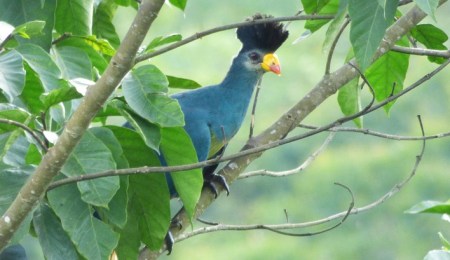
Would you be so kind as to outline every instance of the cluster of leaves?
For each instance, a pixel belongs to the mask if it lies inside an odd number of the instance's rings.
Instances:
[[[442,215],[442,219],[446,221],[450,222],[450,200],[445,202],[435,201],[424,201],[417,204],[412,207],[405,212],[411,214],[428,213],[438,214]],[[428,252],[424,259],[426,260],[443,259],[450,259],[450,243],[448,239],[447,239],[439,232],[438,234],[442,244],[442,248],[440,249],[432,250]]]
[[[325,51],[330,51],[330,45],[337,36],[340,29],[345,23],[346,19],[350,19],[350,42],[352,47],[349,51],[347,61],[354,57],[359,67],[372,87],[377,101],[382,101],[402,90],[409,64],[409,54],[390,51],[372,64],[373,58],[382,40],[386,30],[393,22],[401,16],[401,12],[397,8],[400,0],[386,1],[335,0],[302,0],[305,12],[309,14],[335,14],[336,18],[331,21],[324,20],[308,21],[304,27],[312,32],[317,31],[329,22],[323,47]],[[407,36],[401,39],[395,44],[405,47],[416,46],[418,42],[429,49],[443,50],[447,49],[443,43],[447,41],[448,37],[441,29],[431,24],[419,24]],[[338,91],[338,102],[342,111],[346,115],[353,115],[361,110],[360,78],[355,78]],[[435,19],[434,13],[439,4],[439,0],[415,0],[414,2],[426,13]],[[429,61],[440,64],[444,62],[444,58],[428,57]],[[393,102],[390,102],[384,107],[387,113],[392,108]],[[362,127],[362,118],[353,120],[358,127]]]
[[[15,1],[1,0],[0,23],[0,148],[0,214],[4,213],[46,152],[57,139],[67,121],[78,106],[82,97],[104,72],[111,58],[121,43],[112,21],[118,6],[137,8],[139,4],[135,0],[71,1],[48,0],[42,1]],[[170,202],[171,192],[163,173],[150,175],[114,176],[62,186],[49,191],[36,208],[24,222],[11,243],[16,243],[29,232],[38,238],[47,259],[107,259],[114,249],[121,259],[136,259],[142,242],[154,250],[161,246],[170,224]],[[169,87],[184,88],[196,88],[198,84],[190,80],[165,75],[155,65],[144,65],[131,70],[124,80],[116,96],[110,98],[102,111],[95,116],[93,127],[89,129],[68,159],[57,179],[133,167],[160,165],[159,155],[163,152],[168,165],[178,165],[197,162],[197,158],[192,142],[183,129],[184,118],[178,102],[167,94]],[[173,182],[186,210],[192,215],[201,190],[202,182],[201,170],[196,169],[172,174]],[[165,37],[157,37],[144,49],[144,53],[152,52],[160,46],[182,39],[178,34]],[[131,124],[126,127],[107,125],[107,118],[123,116]],[[186,0],[170,0],[171,4],[182,9],[186,6]],[[13,121],[24,127],[12,126],[9,121]],[[35,135],[23,130],[27,128],[32,130]]]

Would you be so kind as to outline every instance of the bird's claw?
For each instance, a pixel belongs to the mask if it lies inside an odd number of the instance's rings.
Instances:
[[[230,189],[228,184],[224,176],[216,174],[212,174],[208,176],[205,176],[204,183],[204,185],[208,187],[214,194],[216,199],[218,197],[219,191],[217,187],[216,183],[221,185],[225,190],[227,193],[227,197],[230,193]]]
[[[170,230],[169,230],[166,235],[164,240],[166,247],[167,251],[168,251],[167,255],[170,255],[172,251],[174,243],[174,239],[172,234]]]

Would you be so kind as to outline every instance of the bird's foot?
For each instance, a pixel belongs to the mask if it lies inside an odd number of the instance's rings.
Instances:
[[[204,186],[208,187],[214,194],[216,199],[218,197],[219,191],[217,185],[218,184],[220,184],[226,191],[228,196],[230,192],[230,189],[228,184],[224,176],[216,174],[210,174],[206,176],[204,176]]]
[[[172,251],[174,243],[174,239],[172,234],[170,230],[169,230],[166,235],[164,241],[166,248],[168,252],[167,255],[170,255]]]
[[[166,235],[164,240],[167,251],[168,251],[167,255],[170,255],[172,251],[174,243],[174,239],[170,229],[169,230]],[[173,220],[172,220],[170,224],[170,228],[177,228],[181,230],[182,228],[182,223],[177,219]]]

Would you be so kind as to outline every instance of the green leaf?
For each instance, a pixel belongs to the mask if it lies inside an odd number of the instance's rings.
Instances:
[[[111,0],[107,1],[103,1],[97,6],[95,10],[93,26],[92,31],[93,29],[93,34],[100,38],[105,39],[116,48],[118,48],[120,41],[119,37],[112,22],[115,13],[117,9],[117,5]]]
[[[41,95],[40,99],[42,102],[45,110],[49,109],[50,107],[59,103],[76,99],[83,97],[83,95],[78,92],[75,87],[69,87],[68,85],[64,85],[64,86]]]
[[[87,131],[68,159],[61,172],[68,177],[101,172],[108,170],[116,169],[116,165],[111,152],[105,144],[89,131]],[[119,188],[119,176],[109,176],[111,177],[101,178],[93,180],[78,182],[77,185],[81,193],[82,200],[90,204],[106,208],[112,198]]]
[[[102,219],[111,223],[120,228],[123,228],[126,222],[127,216],[128,193],[128,189],[129,185],[128,176],[120,176],[120,187],[119,189],[109,203],[107,208],[99,208],[97,209]],[[98,127],[92,128],[89,131],[93,134],[105,144],[111,152],[118,169],[122,169],[129,168],[129,164],[120,144],[113,132],[109,129],[104,127]]]
[[[301,0],[302,5],[305,12],[305,13],[310,14],[316,14],[326,5],[331,1],[329,0]]]
[[[419,8],[428,15],[431,16],[436,22],[435,12],[439,5],[439,0],[414,0],[414,1]]]
[[[358,83],[358,78],[354,78],[346,84],[341,88],[339,89],[338,96],[338,102],[341,109],[344,115],[348,116],[353,115],[357,113],[361,110],[360,95],[360,89]],[[353,121],[358,128],[362,128],[362,117],[357,117]]]
[[[153,149],[154,151],[159,152],[159,147],[161,139],[160,128],[156,125],[148,121],[136,114],[129,108],[125,104],[124,102],[117,100],[113,100],[111,103],[119,112],[131,125],[134,129],[142,138],[147,146]]]
[[[365,74],[367,79],[373,88],[375,93],[375,97],[378,102],[384,100],[390,96],[399,92],[402,90],[409,64],[409,55],[390,51],[381,57],[367,69]],[[403,46],[410,46],[408,41],[405,36],[396,44]],[[388,113],[394,102],[394,100],[383,107]]]
[[[24,88],[22,92],[19,97],[25,106],[26,109],[35,115],[39,115],[41,111],[45,111],[44,105],[40,99],[40,96],[44,93],[44,89],[42,84],[37,73],[33,71],[29,65],[26,62],[24,65],[26,73],[26,80]]]
[[[316,13],[322,15],[329,14],[333,14],[337,13],[339,6],[339,0],[331,0],[327,1],[319,1],[317,7],[316,11],[313,13]],[[332,20],[307,20],[305,24],[305,29],[312,31],[310,32],[314,32],[318,30],[323,26]]]
[[[99,260],[108,259],[118,242],[119,235],[115,232],[107,225],[93,216],[94,210],[80,198],[80,194],[75,185],[64,185],[48,192],[47,197],[52,208],[61,221],[63,228],[67,233],[76,247],[78,252],[85,258],[91,260]]]
[[[372,63],[373,57],[382,39],[387,28],[393,20],[396,10],[398,4],[398,0],[387,1],[385,8],[379,5],[378,1],[368,0],[349,0],[349,13],[351,20],[350,38],[360,70],[364,72],[371,63]]]
[[[170,200],[169,191],[166,182],[165,176],[162,174],[152,174],[148,175],[136,175],[130,176],[130,188],[133,192],[131,207],[132,211],[131,215],[137,215],[141,240],[151,249],[155,250],[161,247],[168,230],[170,223]]]
[[[434,201],[424,201],[417,204],[412,207],[405,212],[411,214],[426,213],[449,214],[450,214],[450,200],[446,202]]]
[[[59,80],[61,77],[61,73],[58,67],[55,63],[51,58],[48,53],[41,48],[35,45],[27,44],[23,44],[15,49],[22,55],[22,57],[34,71],[38,74],[41,81],[45,89],[48,91],[55,89],[59,86]]]
[[[202,86],[198,83],[194,81],[189,79],[181,78],[173,76],[166,75],[167,79],[169,83],[168,87],[170,88],[187,89],[193,89],[201,87]]]
[[[52,33],[54,25],[55,16],[56,0],[45,0],[44,2],[38,1],[20,1],[0,0],[0,20],[8,23],[14,26],[19,26],[28,22],[35,21],[45,21],[45,25],[40,35],[34,35],[31,39],[27,39],[16,37],[20,43],[33,43],[48,51],[50,49],[52,40]],[[38,28],[40,26],[32,25]]]
[[[153,39],[148,45],[145,50],[145,52],[153,52],[155,48],[159,47],[160,46],[175,42],[182,40],[182,36],[179,34],[174,34],[172,35],[164,36],[160,36]]]
[[[62,76],[65,79],[83,78],[88,79],[92,79],[93,72],[92,71],[92,65],[87,54],[82,51],[81,49],[69,46],[62,46],[60,47],[52,48],[52,53],[55,60],[59,67],[61,68]]]
[[[18,122],[23,123],[27,121],[30,115],[29,113],[22,109],[13,105],[9,104],[1,104],[0,102],[0,118],[12,120]],[[0,124],[0,134],[16,130],[18,126],[15,126],[7,124]]]
[[[159,69],[152,65],[145,65],[131,71],[124,79],[122,84],[124,96],[129,106],[139,115],[145,119],[162,127],[167,127],[184,126],[184,117],[177,100],[173,99],[167,95],[168,83],[167,79],[165,76]]]
[[[46,259],[61,259],[74,260],[78,259],[78,255],[76,250],[69,237],[62,228],[61,223],[53,211],[49,207],[49,206],[43,203],[40,203],[38,209],[34,213],[33,222],[33,226],[37,234],[38,239],[43,252]]]
[[[171,4],[183,11],[184,11],[187,3],[187,0],[169,0],[170,4]]]
[[[107,126],[114,134],[122,147],[123,153],[126,158],[128,162],[130,167],[138,167],[143,166],[152,165],[152,163],[157,163],[154,165],[160,165],[159,161],[154,151],[147,146],[145,144],[141,138],[136,132],[131,129],[124,127],[111,126]]]
[[[413,28],[411,31],[412,36],[418,41],[424,45],[429,49],[442,50],[447,50],[447,47],[443,44],[449,39],[445,32],[431,24],[420,24]],[[442,57],[438,57],[428,56],[429,61],[436,63],[441,64],[447,60]]]
[[[118,245],[116,249],[116,252],[119,259],[138,259],[140,243],[140,238],[139,225],[138,221],[141,216],[136,214],[137,212],[131,208],[135,205],[131,205],[128,209],[129,211],[126,226],[122,229],[120,233],[120,237]]]
[[[30,39],[32,36],[41,35],[45,25],[45,21],[30,21],[15,28],[15,29],[12,34],[15,34],[27,39]]]
[[[4,54],[0,54],[0,89],[2,89],[10,102],[16,99],[17,97],[22,91],[24,87],[25,79],[25,71],[22,63],[22,59],[18,52],[13,50]]]
[[[162,131],[161,151],[168,165],[172,166],[177,165],[189,164],[198,162],[197,155],[193,144],[189,136],[182,127],[177,128],[162,128],[161,133]],[[172,178],[177,192],[180,197],[187,212],[190,218],[192,218],[194,214],[196,205],[200,196],[203,183],[202,169],[194,169],[185,171],[171,173]]]
[[[160,247],[167,232],[170,222],[170,214],[169,191],[164,174],[153,174],[143,175],[134,175],[130,176],[129,196],[131,197],[130,201],[127,224],[124,229],[131,228],[135,229],[136,222],[138,222],[139,237],[152,249],[156,249]],[[119,141],[131,167],[152,166],[160,166],[160,162],[155,152],[145,145],[139,135],[132,130],[127,128],[114,126],[108,126]],[[136,245],[136,231],[130,230],[123,230],[127,234],[135,234],[131,237],[129,237],[130,241],[121,241],[122,252],[117,254],[135,255],[133,249]]]
[[[93,66],[99,70],[100,74],[102,74],[106,68],[108,64],[106,60],[99,52],[103,51],[102,50],[96,43],[91,45],[92,41],[83,39],[82,37],[78,37],[74,36],[66,39],[57,43],[56,46],[60,47],[61,46],[69,46],[78,48],[88,55],[91,62]]]
[[[359,112],[361,108],[360,95],[360,89],[358,85],[359,77],[353,79],[346,84],[338,90],[338,103],[343,114],[347,116],[352,115]],[[353,121],[357,127],[362,128],[362,122],[363,116],[353,119]],[[355,56],[353,52],[350,48],[350,50],[346,57],[345,62],[347,62]]]
[[[66,33],[70,33],[80,35],[92,35],[92,27],[91,29],[92,22],[94,2],[93,0],[87,0],[83,1],[77,0],[66,0],[64,1],[59,1],[56,9],[55,18],[55,28],[57,32],[61,34]]]
[[[0,162],[0,215],[2,215],[8,208],[18,194],[21,188],[32,173],[34,171],[34,167],[30,166],[11,167]],[[12,244],[17,243],[29,232],[29,228],[32,214],[28,214],[26,218],[22,223],[18,230],[15,233],[11,242]]]
[[[21,167],[24,165],[26,165],[25,158],[29,148],[30,144],[26,139],[26,137],[21,133],[22,129],[18,129],[11,134],[8,141],[5,146],[2,156],[3,162],[9,165],[17,167]]]
[[[87,36],[72,36],[73,38],[77,38],[81,39],[95,50],[101,53],[109,56],[113,56],[114,55],[116,51],[114,47],[106,40],[104,39],[99,39],[94,35],[91,35]]]

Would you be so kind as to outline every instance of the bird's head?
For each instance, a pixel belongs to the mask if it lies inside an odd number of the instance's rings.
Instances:
[[[281,73],[280,64],[279,60],[275,53],[274,53],[288,37],[288,32],[284,29],[282,24],[277,22],[267,22],[269,23],[251,24],[242,26],[237,29],[237,36],[243,45],[239,54],[243,61],[245,67],[250,70],[264,73],[265,72],[272,72],[278,75]],[[255,21],[263,19],[272,18],[274,17],[267,15],[257,14],[246,20],[249,21]]]

